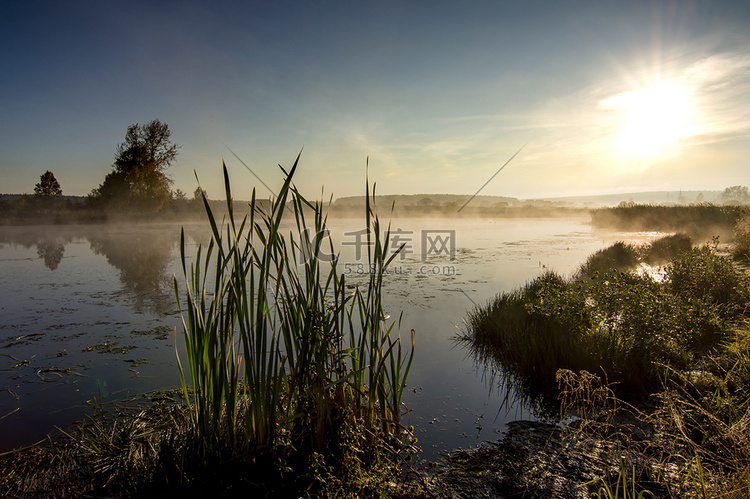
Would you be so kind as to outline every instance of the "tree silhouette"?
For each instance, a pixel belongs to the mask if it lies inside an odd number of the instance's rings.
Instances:
[[[144,125],[135,124],[128,127],[125,141],[118,145],[112,172],[108,173],[101,185],[92,192],[92,197],[112,206],[119,207],[138,207],[157,211],[171,200],[170,186],[172,181],[165,173],[176,157],[179,146],[170,141],[171,132],[167,124],[154,120]]]
[[[197,188],[194,191],[193,196],[194,200],[199,201],[201,201],[205,196],[206,198],[206,192],[203,188],[199,187],[195,187]]]
[[[727,188],[722,192],[721,199],[726,203],[745,203],[750,202],[750,194],[749,190],[747,186],[736,185]]]
[[[52,172],[46,171],[40,178],[40,182],[35,185],[34,190],[35,195],[41,197],[57,197],[62,196],[62,188]]]

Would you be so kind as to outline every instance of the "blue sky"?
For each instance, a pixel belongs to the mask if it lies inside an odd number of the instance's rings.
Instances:
[[[230,154],[228,146],[273,188],[280,184],[279,163],[287,167],[303,149],[297,183],[307,194],[362,195],[367,161],[380,193],[474,193],[522,145],[524,149],[482,193],[526,198],[667,189],[718,189],[750,182],[750,2],[630,1],[503,2],[467,1],[170,2],[4,1],[0,4],[1,71],[0,76],[0,193],[30,193],[44,170],[53,170],[65,194],[86,195],[104,179],[128,125],[159,119],[168,124],[181,151],[169,172],[176,187],[190,194],[196,188],[194,169],[211,197],[221,196],[221,160],[226,159],[238,198],[260,183]]]

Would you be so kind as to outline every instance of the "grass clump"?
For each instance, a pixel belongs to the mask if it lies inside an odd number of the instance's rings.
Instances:
[[[678,233],[673,235],[662,237],[643,247],[642,254],[642,260],[646,263],[652,265],[662,264],[672,259],[681,253],[692,249],[692,242],[689,236],[683,233]]]
[[[620,241],[591,255],[584,264],[582,264],[578,270],[578,276],[581,278],[589,278],[594,276],[595,274],[612,270],[627,270],[636,266],[640,260],[639,248],[634,245],[625,243]]]
[[[472,349],[477,357],[485,361],[497,360],[502,382],[524,394],[536,394],[528,397],[529,402],[543,404],[556,390],[555,373],[550,370],[551,366],[567,365],[573,370],[589,365],[590,361],[575,354],[582,354],[585,358],[588,354],[577,347],[580,338],[591,324],[591,318],[587,313],[575,286],[554,272],[547,272],[521,289],[500,295],[485,307],[478,307],[469,315],[468,324]]]
[[[555,381],[559,369],[596,374],[620,397],[632,401],[642,399],[658,389],[667,370],[683,371],[689,368],[703,355],[719,347],[745,315],[744,305],[750,300],[750,285],[746,276],[711,245],[684,251],[682,242],[673,240],[641,248],[619,243],[592,256],[572,277],[567,279],[553,272],[546,272],[519,290],[502,294],[483,307],[478,307],[469,314],[465,339],[480,358],[493,361],[506,385],[519,389],[521,398],[544,413],[555,413],[559,389]],[[631,268],[655,247],[663,254],[662,246],[675,248],[676,255],[665,268],[665,277],[659,282]]]
[[[602,483],[596,492],[592,494],[592,498],[601,499],[642,499],[655,497],[653,493],[639,485],[636,476],[636,468],[627,466],[625,459],[621,459],[620,468],[620,472],[615,476],[609,474],[605,477],[602,477],[596,481]]]
[[[187,295],[183,333],[186,345],[185,366],[180,368],[196,448],[190,452],[206,463],[224,455],[230,461],[237,459],[284,463],[299,476],[311,473],[316,469],[333,469],[336,476],[345,476],[349,469],[389,464],[396,473],[397,456],[411,438],[400,420],[402,409],[401,399],[413,357],[413,335],[406,348],[394,330],[395,322],[387,323],[382,301],[383,274],[396,253],[388,255],[390,227],[386,228],[384,237],[368,190],[365,210],[369,267],[373,269],[366,286],[348,292],[344,276],[339,274],[321,203],[305,200],[292,182],[297,160],[271,205],[256,204],[254,191],[249,215],[235,222],[229,180],[225,170],[227,222],[218,224],[207,201],[205,205],[213,236],[204,254],[200,247],[195,262],[188,266],[183,237],[182,258]],[[176,297],[181,303],[179,286],[175,280]],[[293,231],[281,228],[290,221]]]
[[[728,335],[715,351],[703,357],[700,363],[692,369],[681,371],[671,371],[659,396],[661,402],[651,418],[659,424],[661,430],[672,445],[674,453],[694,454],[688,469],[697,483],[698,497],[747,497],[750,489],[750,412],[747,407],[750,396],[750,329],[745,322]]]
[[[619,271],[630,271],[642,263],[650,265],[658,265],[669,261],[684,252],[692,250],[692,243],[690,237],[682,232],[674,235],[662,237],[650,243],[638,246],[620,241],[591,255],[578,269],[575,278],[584,280],[592,278],[598,274],[614,270]]]

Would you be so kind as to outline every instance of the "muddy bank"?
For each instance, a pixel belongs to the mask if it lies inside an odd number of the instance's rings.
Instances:
[[[567,424],[551,424],[529,421],[517,421],[508,424],[508,431],[500,441],[471,450],[457,451],[450,455],[433,476],[424,482],[427,495],[450,498],[502,498],[506,497],[545,498],[586,498],[601,490],[609,476],[609,483],[614,486],[624,464],[629,481],[635,475],[639,490],[646,489],[656,497],[680,497],[692,492],[684,479],[690,472],[690,464],[672,449],[670,438],[656,430],[651,424],[631,416],[621,416],[614,420],[606,421],[580,420]]]

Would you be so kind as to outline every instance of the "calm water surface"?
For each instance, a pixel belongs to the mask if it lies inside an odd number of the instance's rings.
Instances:
[[[117,400],[136,394],[180,386],[175,359],[175,327],[179,346],[181,322],[172,287],[172,274],[180,276],[179,251],[179,224],[144,224],[50,227],[1,227],[0,237],[0,451],[32,443],[92,413],[92,400]],[[391,221],[399,244],[406,243],[405,252],[394,259],[385,287],[387,312],[396,319],[402,311],[401,334],[407,339],[412,328],[416,331],[416,355],[404,401],[410,412],[405,422],[414,426],[425,459],[436,459],[440,453],[498,438],[510,420],[534,417],[522,407],[502,403],[506,395],[491,387],[483,371],[454,340],[463,330],[463,318],[476,304],[483,305],[500,292],[512,290],[549,268],[568,275],[593,252],[619,240],[646,242],[657,234],[625,234],[592,230],[587,219],[452,219],[404,218]],[[366,279],[366,247],[358,233],[363,227],[361,220],[343,219],[330,221],[331,236],[340,249],[340,269],[352,283]],[[194,255],[198,243],[208,240],[204,224],[185,225],[189,255]]]

